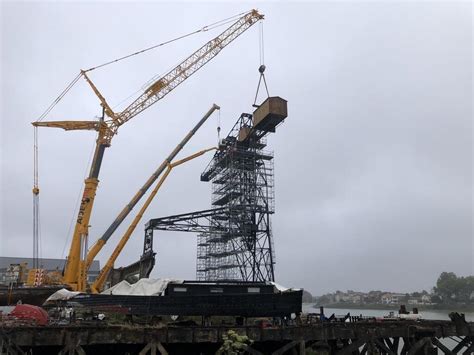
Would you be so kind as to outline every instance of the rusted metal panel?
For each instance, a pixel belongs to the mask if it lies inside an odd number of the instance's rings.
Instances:
[[[242,142],[243,141],[247,138],[251,130],[251,128],[247,126],[243,126],[239,131],[238,137],[238,141]]]
[[[282,122],[287,116],[287,101],[279,97],[269,97],[254,111],[253,116],[253,125],[256,129],[269,132],[275,132],[276,126]]]

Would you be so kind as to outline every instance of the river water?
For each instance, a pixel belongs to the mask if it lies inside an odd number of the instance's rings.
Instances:
[[[327,317],[334,313],[337,315],[345,315],[348,313],[355,316],[360,315],[372,317],[382,317],[388,315],[390,311],[394,311],[395,314],[399,313],[395,310],[391,309],[382,310],[360,309],[346,309],[324,308],[324,312]],[[436,320],[450,320],[448,314],[451,312],[447,311],[435,310],[421,310],[418,312],[422,315],[423,319]],[[319,307],[314,307],[314,304],[310,303],[303,303],[303,313],[319,313]],[[467,321],[474,322],[474,312],[458,312],[461,313],[465,313],[465,318]],[[411,308],[407,306],[407,310],[411,310]]]

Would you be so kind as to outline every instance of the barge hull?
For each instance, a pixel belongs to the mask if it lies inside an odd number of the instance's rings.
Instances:
[[[172,296],[136,296],[114,295],[77,295],[72,301],[86,308],[103,312],[115,312],[124,314],[143,315],[169,315],[192,316],[210,316],[214,315],[225,316],[258,317],[282,317],[302,313],[302,290],[288,292],[253,295],[246,294],[240,295],[194,295]]]

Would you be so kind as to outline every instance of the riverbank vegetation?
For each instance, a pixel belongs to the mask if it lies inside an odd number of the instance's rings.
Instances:
[[[435,285],[430,292],[423,290],[416,292],[409,293],[374,290],[367,292],[362,292],[350,290],[344,292],[338,291],[313,298],[317,306],[321,306],[333,308],[364,309],[398,309],[401,304],[408,305],[422,309],[441,310],[474,311],[474,276],[459,277],[452,272],[442,272],[439,276]]]

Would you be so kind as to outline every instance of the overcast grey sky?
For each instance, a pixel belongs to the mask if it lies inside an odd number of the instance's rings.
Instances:
[[[473,243],[472,2],[280,2],[202,3],[118,2],[1,2],[1,171],[0,256],[32,256],[32,156],[33,130],[30,125],[80,70],[172,38],[254,7],[264,13],[265,57],[270,94],[288,99],[289,117],[267,141],[275,153],[276,213],[272,219],[276,256],[276,281],[284,285],[305,288],[316,294],[340,289],[413,291],[432,287],[441,271],[452,271],[460,275],[474,274]],[[214,102],[220,105],[223,133],[228,131],[241,112],[251,112],[258,77],[259,53],[257,24],[170,95],[122,127],[104,157],[90,234],[91,241],[95,241],[167,154]],[[40,130],[41,250],[42,257],[66,257],[72,231],[70,227],[95,139],[94,132],[67,132],[55,129]],[[161,74],[224,29],[200,34],[90,74],[111,105],[116,105],[156,74]],[[146,214],[116,265],[124,265],[136,261],[141,254],[144,223],[150,218],[210,208],[210,185],[199,181],[199,175],[210,159],[210,154],[175,169]],[[152,277],[195,278],[196,241],[195,234],[157,233],[157,262]],[[90,120],[101,113],[98,102],[87,85],[81,81],[46,119],[51,120]],[[181,157],[216,143],[217,114],[210,119],[182,152]],[[121,233],[117,233],[99,257],[104,263]]]

